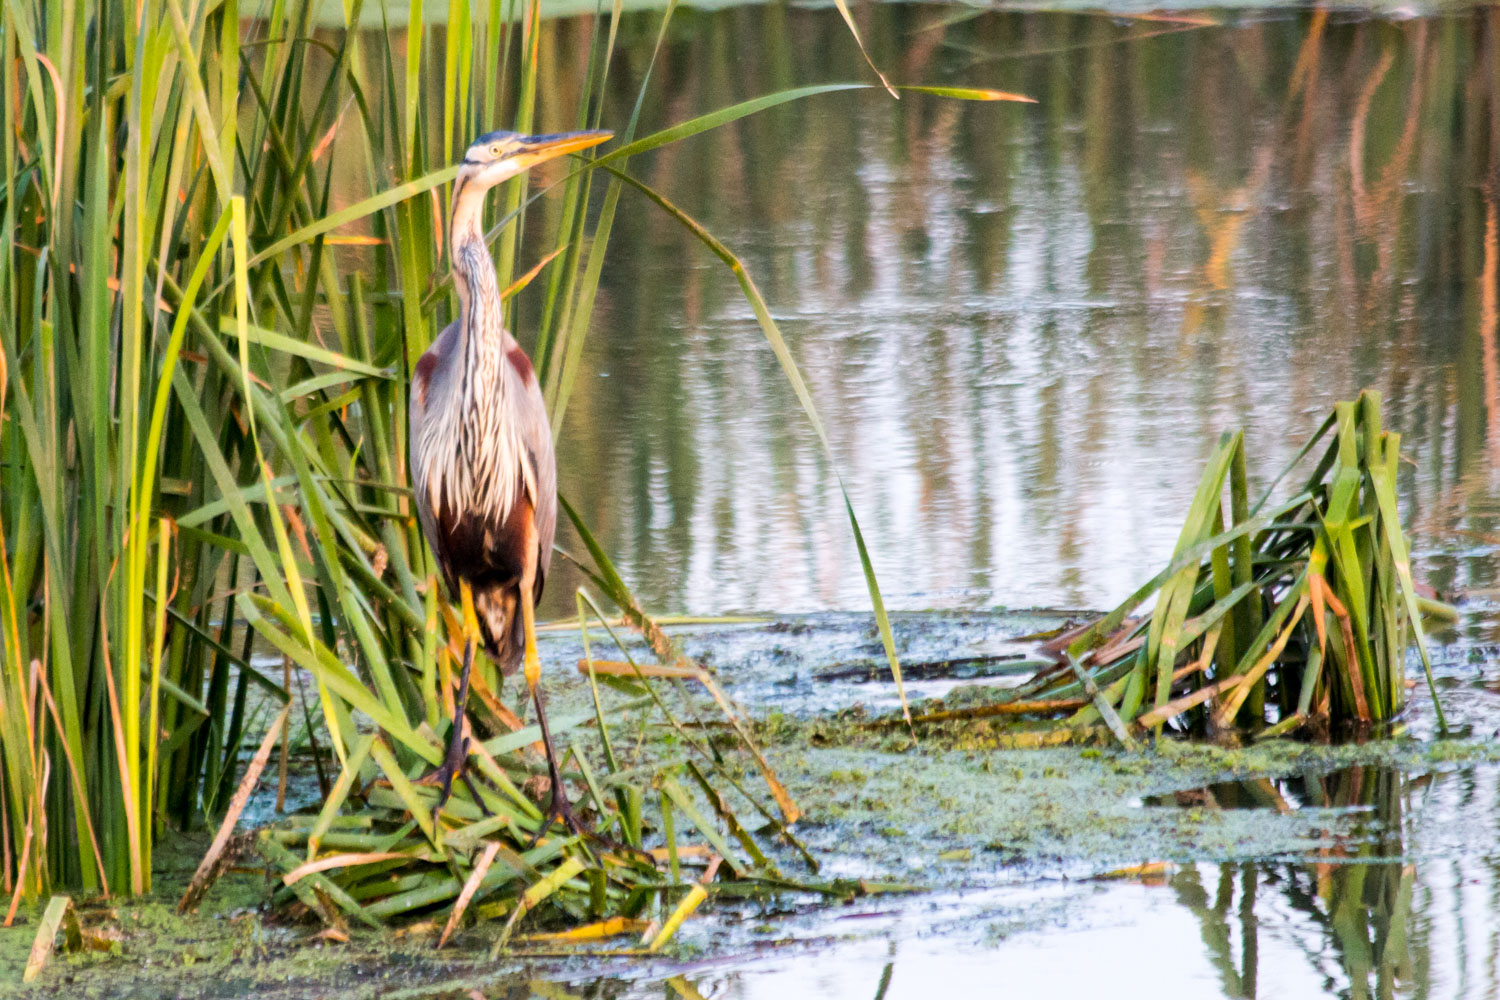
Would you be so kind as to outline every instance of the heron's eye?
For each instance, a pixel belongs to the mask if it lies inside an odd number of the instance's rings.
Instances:
[[[500,144],[493,144],[490,148],[490,152],[493,157],[499,158],[502,152],[502,148]]]

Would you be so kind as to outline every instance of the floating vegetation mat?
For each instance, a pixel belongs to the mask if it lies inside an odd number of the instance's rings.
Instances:
[[[1105,617],[1042,639],[1050,663],[999,703],[916,717],[916,722],[944,723],[977,717],[1014,718],[1000,728],[1005,740],[1022,746],[1097,736],[1132,746],[1140,736],[1164,729],[1212,737],[1231,729],[1268,739],[1307,727],[1390,721],[1406,707],[1408,650],[1416,647],[1440,728],[1446,728],[1432,681],[1422,616],[1452,617],[1454,612],[1415,584],[1397,509],[1396,487],[1400,436],[1382,428],[1380,395],[1366,390],[1353,402],[1341,402],[1255,503],[1250,502],[1243,433],[1224,434],[1207,463],[1169,565]],[[1286,499],[1272,500],[1282,484],[1315,458],[1311,472]]]

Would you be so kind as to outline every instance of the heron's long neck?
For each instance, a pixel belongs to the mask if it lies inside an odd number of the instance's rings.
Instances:
[[[500,298],[493,261],[483,238],[482,213],[485,190],[466,186],[456,197],[452,216],[450,246],[453,274],[460,301],[460,352],[465,368],[463,381],[473,403],[499,403],[505,389],[501,369],[506,349]]]
[[[512,473],[520,464],[520,448],[510,411],[519,400],[509,391],[505,368],[508,336],[503,328],[500,296],[493,261],[482,236],[483,189],[460,187],[452,213],[450,245],[453,275],[460,300],[458,364],[451,405],[440,408],[445,445],[439,450],[448,464],[436,471],[434,510],[448,503],[502,524],[516,497],[517,481]]]

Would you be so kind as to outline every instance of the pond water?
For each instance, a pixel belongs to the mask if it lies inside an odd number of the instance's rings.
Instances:
[[[1335,752],[1284,745],[1268,756],[1244,758],[1219,750],[1162,764],[1157,757],[1077,751],[846,750],[795,741],[772,744],[777,770],[812,807],[800,830],[830,876],[901,880],[926,888],[916,896],[877,895],[842,907],[779,901],[738,909],[732,904],[683,929],[686,957],[646,963],[636,959],[534,967],[523,987],[512,969],[460,977],[485,996],[668,997],[923,997],[939,986],[958,995],[1084,996],[1106,987],[1124,997],[1490,997],[1500,994],[1500,763],[1485,745],[1500,718],[1500,696],[1452,657],[1470,645],[1455,639],[1438,666],[1450,712],[1471,737],[1433,744],[1430,708],[1418,698],[1406,718],[1407,736]],[[888,680],[875,674],[881,655],[863,614],[819,613],[760,624],[701,626],[677,630],[691,656],[716,662],[732,696],[752,709],[811,717],[851,703],[890,709],[896,700]],[[1061,620],[1059,615],[951,612],[894,616],[898,641],[932,672],[912,685],[914,698],[951,696],[955,684],[1005,683],[1005,657],[1029,648],[1015,637]],[[576,634],[545,639],[547,661],[572,663],[584,652]],[[973,670],[970,660],[987,659],[995,674]],[[927,657],[951,657],[953,670]]]
[[[1242,10],[1145,18],[1041,13],[983,13],[932,5],[873,5],[861,13],[876,59],[898,81],[978,84],[1032,95],[1037,105],[983,104],[868,92],[823,96],[756,116],[631,164],[744,258],[791,342],[834,444],[827,462],[729,272],[686,232],[641,197],[623,200],[580,391],[561,438],[561,481],[648,607],[664,612],[794,611],[869,607],[836,477],[841,474],[863,525],[885,596],[892,607],[1109,606],[1164,563],[1208,451],[1224,429],[1246,429],[1251,472],[1265,482],[1282,467],[1333,403],[1369,385],[1385,393],[1389,424],[1404,433],[1402,497],[1430,583],[1487,602],[1496,585],[1494,518],[1500,502],[1500,361],[1497,269],[1493,59],[1500,14],[1489,8],[1387,21],[1364,11]],[[679,14],[682,30],[653,77],[645,129],[793,84],[868,78],[836,12],[771,5]],[[640,15],[605,121],[626,120],[653,37],[654,16]],[[584,37],[576,21],[555,22],[558,58],[568,59]],[[554,612],[572,612],[568,584],[552,588]]]
[[[1252,475],[1268,483],[1335,402],[1376,387],[1404,444],[1399,486],[1421,574],[1462,608],[1439,653],[1438,675],[1471,739],[1500,729],[1495,659],[1500,480],[1500,9],[1309,10],[1279,7],[1129,16],[874,3],[855,12],[875,58],[897,81],[994,87],[1035,97],[1036,105],[967,103],[863,91],[785,105],[630,164],[743,258],[791,342],[833,443],[825,458],[732,276],[682,228],[638,197],[622,201],[585,369],[560,442],[560,481],[647,607],[659,613],[808,612],[832,646],[869,645],[867,596],[844,512],[840,478],[859,514],[888,605],[956,614],[970,646],[1000,654],[1022,629],[986,619],[988,608],[1109,607],[1165,563],[1207,453],[1224,429],[1246,429]],[[702,961],[613,967],[486,984],[486,996],[922,997],[938,986],[963,994],[1481,997],[1500,993],[1499,769],[1408,764],[1277,775],[1139,802],[1139,810],[1252,808],[1297,828],[1287,847],[1181,844],[1162,883],[1081,880],[1067,865],[971,863],[924,897],[778,920],[775,948],[700,940]],[[643,131],[793,84],[869,78],[836,11],[779,4],[681,11],[651,85]],[[795,714],[854,700],[877,705],[891,693],[850,674],[818,686],[773,648],[719,634],[713,647],[742,700]],[[659,15],[628,16],[605,124],[628,120]],[[549,21],[543,43],[559,67],[580,66],[588,34],[579,20]],[[549,581],[548,614],[571,614],[574,579],[562,568]],[[900,630],[908,660],[960,655],[922,646],[932,631]],[[572,97],[542,97],[541,126],[565,128]],[[520,338],[538,304],[522,297]],[[1410,728],[1428,733],[1419,699]]]

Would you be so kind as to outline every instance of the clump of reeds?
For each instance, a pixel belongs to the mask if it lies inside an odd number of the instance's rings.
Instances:
[[[1380,394],[1366,390],[1354,402],[1341,402],[1259,501],[1250,503],[1243,434],[1225,434],[1212,454],[1196,491],[1170,565],[1107,615],[1046,643],[1055,664],[1012,693],[1014,703],[1036,702],[1034,713],[1054,716],[1045,730],[1105,727],[1124,743],[1165,726],[1210,735],[1236,727],[1266,738],[1291,732],[1317,719],[1330,724],[1386,722],[1399,715],[1406,703],[1406,655],[1414,646],[1422,663],[1440,727],[1444,721],[1432,681],[1423,628],[1423,613],[1445,613],[1445,607],[1421,595],[1412,577],[1407,543],[1400,524],[1395,488],[1400,436],[1382,427]],[[1287,499],[1271,500],[1274,490],[1297,466],[1317,454],[1311,473]],[[1056,713],[1070,699],[1080,707],[1063,718]]]

